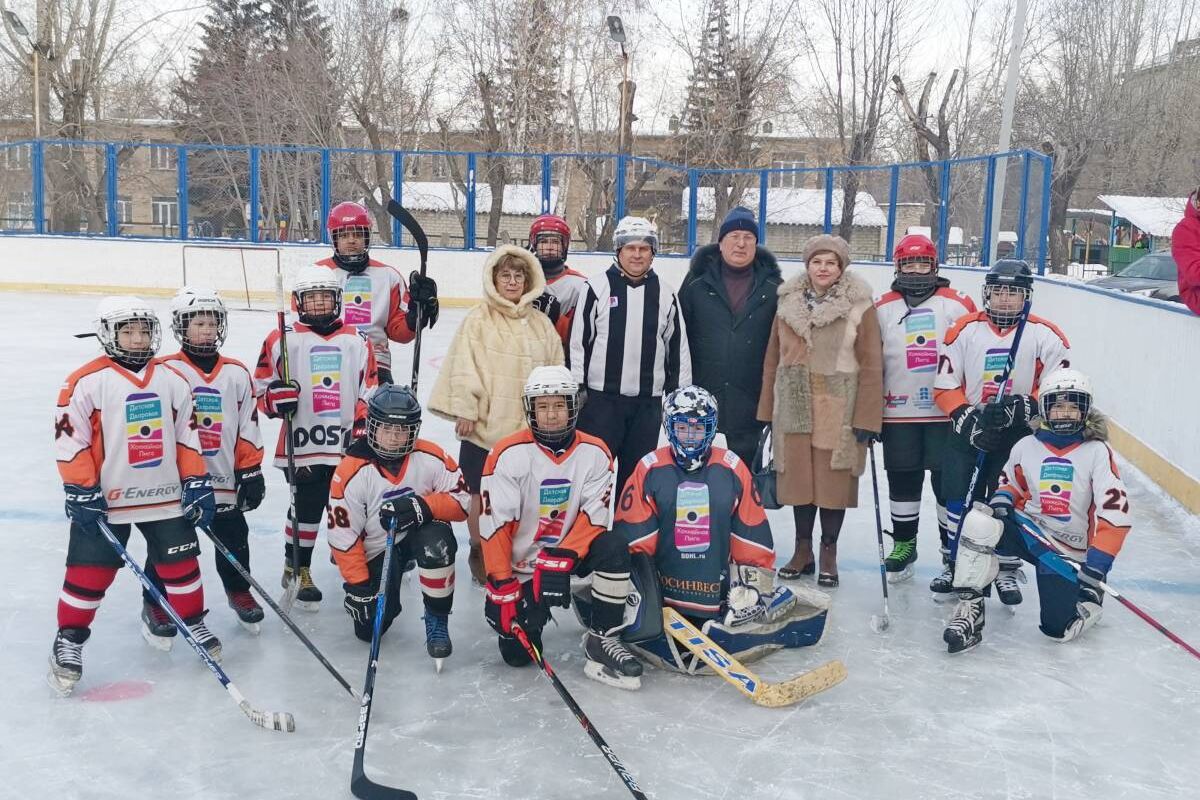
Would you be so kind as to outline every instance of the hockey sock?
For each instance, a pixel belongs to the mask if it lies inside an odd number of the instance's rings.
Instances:
[[[180,616],[186,620],[200,615],[204,610],[203,586],[197,557],[194,557],[183,561],[166,564],[156,564],[157,570],[165,586],[167,599]]]
[[[426,567],[418,566],[418,575],[425,607],[430,612],[440,615],[450,614],[452,608],[455,577],[454,565],[442,567]]]
[[[630,587],[630,574],[626,572],[611,572],[597,571],[593,574],[592,595],[594,602],[592,613],[592,627],[602,632],[607,632],[622,625],[626,600]]]
[[[117,573],[117,568],[96,566],[68,566],[59,599],[57,615],[59,628],[89,628],[108,587],[112,584]]]
[[[301,546],[299,552],[299,563],[301,567],[311,567],[312,556],[315,545],[315,529],[313,534],[313,538],[306,543],[304,536],[304,531],[305,523],[301,523],[300,529],[301,541]],[[291,531],[290,526],[284,530],[288,538],[285,544],[285,564],[290,566],[292,562],[292,555],[293,545],[291,539]],[[313,525],[314,529],[319,526]]]
[[[916,539],[918,530],[921,494],[924,476],[923,471],[909,471],[889,470],[887,474],[889,487],[889,496],[892,525],[892,535],[898,541],[906,541]]]

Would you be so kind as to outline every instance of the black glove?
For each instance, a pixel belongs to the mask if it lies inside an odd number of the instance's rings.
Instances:
[[[367,625],[371,623],[375,612],[377,599],[377,590],[368,582],[354,584],[344,583],[345,598],[343,604],[345,610],[357,625]]]
[[[570,607],[570,582],[571,576],[577,565],[578,557],[575,552],[567,548],[551,547],[544,547],[539,551],[535,564],[533,580],[533,598],[550,606]]]
[[[265,406],[268,416],[275,418],[294,414],[298,408],[300,386],[294,381],[285,381],[281,379],[277,379],[268,384],[265,395]]]
[[[1098,606],[1102,605],[1104,592],[1099,584],[1107,578],[1105,574],[1085,564],[1078,573],[1078,588],[1077,603],[1083,604],[1088,603]]]
[[[82,486],[75,484],[65,484],[64,488],[66,496],[65,505],[66,516],[86,532],[99,533],[97,522],[106,518],[107,503],[99,486]]]
[[[856,440],[859,444],[868,445],[879,440],[879,434],[878,432],[857,428],[853,428],[852,430]]]
[[[411,529],[416,529],[433,519],[431,510],[427,502],[421,497],[414,495],[407,495],[402,497],[385,501],[381,506],[379,513],[380,523],[386,531],[390,528],[394,520],[396,533],[403,533]]]
[[[558,298],[554,295],[547,291],[534,300],[531,305],[536,309],[546,315],[552,324],[556,324],[560,318],[561,312],[561,304]]]
[[[183,515],[190,525],[206,528],[212,524],[216,509],[216,502],[209,475],[203,475],[186,479],[182,486],[182,497]]]
[[[425,327],[432,328],[438,319],[439,307],[436,282],[431,278],[421,275],[419,271],[412,271],[409,277],[409,300],[406,320],[410,329],[417,331],[417,312],[420,311],[420,322]]]
[[[992,431],[985,428],[982,422],[980,409],[964,404],[954,411],[951,415],[952,431],[966,440],[973,447],[984,452],[990,452],[1000,446],[1002,438],[997,431]]]
[[[1035,405],[1029,395],[1011,395],[1003,398],[998,401],[986,404],[980,413],[982,427],[989,431],[1003,431],[1021,427],[1028,428],[1029,422],[1035,414]]]
[[[265,496],[265,481],[260,467],[257,466],[237,471],[235,475],[235,484],[237,488],[237,498],[236,502],[237,508],[243,511],[251,511],[259,507]]]

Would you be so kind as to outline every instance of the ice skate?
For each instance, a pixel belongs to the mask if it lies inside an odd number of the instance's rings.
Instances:
[[[964,592],[955,609],[951,620],[944,630],[943,638],[947,645],[949,654],[957,654],[973,649],[982,641],[982,630],[985,619],[984,597],[973,592]]]
[[[90,635],[90,629],[82,628],[62,628],[57,632],[50,657],[50,671],[47,676],[48,684],[64,697],[70,694],[82,676],[82,647]]]
[[[442,670],[444,659],[450,656],[452,652],[452,644],[448,630],[448,615],[437,615],[427,611],[423,618],[425,625],[427,650],[429,655],[435,662],[435,669],[439,674]]]
[[[913,566],[917,559],[916,540],[894,540],[893,548],[890,554],[886,556],[884,563],[888,583],[898,583],[911,579],[914,571]]]
[[[587,659],[584,671],[587,676],[599,682],[622,689],[633,690],[639,689],[641,685],[640,677],[643,670],[642,664],[625,646],[614,632],[606,634],[590,629],[584,636],[583,647]]]
[[[260,624],[264,617],[264,611],[248,590],[227,592],[227,601],[230,608],[234,610],[242,627],[252,634],[256,635],[260,634]]]
[[[144,639],[150,646],[163,652],[169,652],[172,648],[177,631],[177,627],[168,614],[155,602],[144,599],[141,615],[142,625],[141,632]]]

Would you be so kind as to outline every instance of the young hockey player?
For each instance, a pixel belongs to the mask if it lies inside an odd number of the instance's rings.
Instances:
[[[441,669],[441,660],[452,654],[447,622],[453,601],[456,542],[449,522],[465,520],[470,497],[457,465],[438,445],[418,438],[422,408],[409,388],[390,384],[377,390],[368,401],[367,434],[353,443],[333,475],[327,519],[329,543],[345,584],[344,606],[353,621],[356,636],[364,641],[371,641],[387,531],[394,521],[395,551],[390,566],[383,629],[385,633],[401,610],[399,594],[401,572],[410,561],[416,561],[425,609],[426,648]]]
[[[938,360],[938,349],[948,330],[961,315],[977,313],[972,299],[950,288],[949,280],[939,275],[936,246],[925,235],[909,234],[897,242],[893,255],[895,274],[891,289],[875,303],[883,340],[884,403],[882,441],[884,467],[887,474],[894,546],[884,561],[889,580],[895,582],[911,578],[917,555],[917,536],[925,472],[929,473],[936,504],[943,562],[948,563],[947,499],[942,491],[941,470],[950,421],[934,402],[934,381]]]
[[[1092,408],[1092,388],[1087,377],[1074,369],[1061,369],[1049,375],[1040,385],[1038,401],[1040,415],[1035,433],[1020,440],[1013,448],[988,506],[977,502],[965,518],[953,581],[960,600],[943,636],[951,654],[967,651],[980,643],[985,619],[983,591],[998,573],[998,556],[1016,557],[1035,566],[1040,606],[1040,631],[1062,643],[1079,637],[1101,618],[1103,591],[1098,582],[1105,581],[1130,529],[1128,496],[1108,444],[1106,420]],[[1078,573],[1021,528],[1014,511],[1021,511],[1080,568]]]
[[[572,575],[592,575],[592,624],[584,637],[585,675],[600,682],[626,689],[639,689],[642,666],[618,638],[629,588],[630,555],[622,538],[607,529],[612,480],[612,458],[601,440],[576,431],[579,387],[565,367],[545,366],[532,369],[522,393],[529,427],[503,439],[490,451],[481,481],[484,510],[482,529],[484,559],[488,577],[485,613],[489,623],[498,632],[500,653],[509,666],[527,665],[532,659],[513,634],[513,624],[518,624],[537,648],[541,648],[541,633],[553,606],[569,607]]]
[[[713,445],[718,423],[718,411],[714,397],[700,386],[684,386],[664,399],[664,426],[669,444],[642,458],[620,497],[614,529],[629,545],[635,563],[652,559],[653,566],[635,568],[635,584],[642,593],[640,623],[622,635],[656,665],[691,673],[703,665],[661,632],[661,604],[673,607],[739,659],[753,659],[780,648],[815,644],[822,634],[829,603],[828,595],[806,587],[796,587],[804,602],[789,588],[775,588],[774,553],[771,531],[748,469],[735,453]],[[644,638],[641,627],[648,629],[651,638]]]
[[[343,453],[361,424],[365,429],[367,395],[377,384],[374,355],[365,335],[342,322],[342,291],[338,277],[323,266],[301,268],[294,283],[293,297],[299,321],[288,328],[286,338],[290,380],[283,379],[279,330],[271,331],[263,345],[254,376],[261,411],[273,418],[291,416],[295,475],[285,476],[294,486],[294,504],[285,527],[285,563],[282,584],[286,589],[292,580],[292,526],[296,525],[300,543],[297,606],[314,612],[323,596],[312,580],[310,568],[313,549],[328,500],[330,481]],[[274,465],[287,471],[286,424],[280,430]]]
[[[195,423],[204,460],[213,485],[217,507],[210,531],[235,555],[241,565],[249,571],[248,527],[243,512],[257,508],[265,495],[265,484],[261,470],[263,451],[250,371],[240,362],[219,354],[226,337],[228,312],[222,300],[214,290],[184,287],[171,300],[172,330],[181,347],[180,352],[159,360],[186,380],[191,388]],[[257,634],[264,612],[251,594],[249,584],[222,555],[214,550],[216,568],[230,604],[243,628]],[[172,620],[144,589],[142,619],[150,643],[167,650],[177,632]],[[148,559],[144,571],[162,589],[154,564]]]
[[[330,210],[326,226],[335,251],[332,256],[316,263],[335,272],[343,290],[345,323],[368,335],[376,359],[380,383],[392,383],[389,340],[404,343],[411,342],[415,335],[418,310],[422,327],[432,327],[437,321],[439,310],[436,282],[416,271],[410,273],[408,284],[396,269],[373,259],[369,256],[371,219],[368,210],[356,202],[341,202]]]
[[[580,294],[587,281],[586,276],[567,266],[566,261],[569,250],[571,231],[566,219],[552,214],[544,214],[534,219],[530,227],[528,247],[540,264],[546,280],[546,293],[533,303],[549,317],[564,344],[564,350],[569,348],[571,325]]]
[[[106,520],[122,544],[127,543],[134,523],[146,539],[148,552],[166,589],[165,596],[213,658],[220,659],[221,643],[206,627],[195,524],[209,525],[215,512],[215,500],[194,425],[191,394],[184,378],[153,360],[161,339],[158,317],[150,307],[135,297],[109,297],[100,302],[94,331],[105,352],[71,374],[61,388],[55,413],[54,448],[66,495],[66,514],[71,520],[65,577],[58,604],[58,631],[51,651],[49,681],[52,687],[67,695],[82,675],[82,649],[100,603],[123,561],[98,528]]]
[[[1029,265],[1023,261],[999,260],[987,274],[982,294],[984,311],[962,315],[946,334],[940,353],[934,385],[935,403],[950,418],[952,435],[946,442],[942,473],[942,496],[946,499],[948,531],[953,538],[964,510],[964,501],[979,452],[987,454],[971,500],[981,500],[989,496],[1013,445],[1030,433],[1029,423],[1036,413],[1036,388],[1044,375],[1069,364],[1069,343],[1061,330],[1045,319],[1029,314],[1002,402],[989,403],[996,394],[1026,301],[1033,297],[1033,278]],[[1002,558],[996,585],[1002,603],[1017,605],[1023,600],[1017,580],[1025,581],[1019,558]],[[957,542],[951,541],[945,569],[929,586],[936,599],[953,599],[953,560]]]

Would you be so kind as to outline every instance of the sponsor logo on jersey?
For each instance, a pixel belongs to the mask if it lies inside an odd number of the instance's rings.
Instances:
[[[572,483],[567,479],[549,478],[542,481],[539,488],[539,524],[533,541],[540,543],[556,544],[562,539],[564,524],[570,501]]]
[[[897,395],[889,391],[884,397],[886,406],[889,409],[894,409],[902,407],[907,404],[909,395]]]
[[[681,553],[705,553],[711,545],[711,525],[709,489],[706,483],[685,481],[679,484],[676,495],[676,516],[674,528],[674,546]]]
[[[309,354],[313,404],[314,414],[323,417],[340,417],[341,409],[341,396],[340,377],[342,354],[339,347],[326,345],[318,345],[313,347]]]
[[[1060,522],[1069,522],[1071,518],[1070,502],[1073,488],[1074,466],[1070,460],[1058,457],[1050,456],[1043,459],[1039,474],[1039,501],[1043,514]]]
[[[937,368],[937,353],[936,316],[933,310],[928,308],[916,308],[911,310],[905,319],[906,344],[905,349],[907,368],[911,373],[933,373]]]
[[[1010,347],[990,348],[985,352],[983,369],[981,402],[987,402],[998,393],[999,383],[1007,365]],[[1011,373],[1005,389],[1005,395],[1011,393],[1012,383]]]
[[[372,283],[370,277],[366,275],[350,275],[346,280],[343,289],[344,311],[343,319],[346,324],[356,326],[358,330],[365,333],[369,329],[372,319]]]
[[[136,393],[127,396],[125,404],[125,412],[127,443],[127,455],[130,466],[134,468],[152,468],[162,464],[164,452],[162,402],[156,393]]]
[[[221,447],[223,423],[223,405],[220,391],[212,387],[198,386],[193,391],[194,419],[196,424],[203,456],[212,456],[217,454]]]

